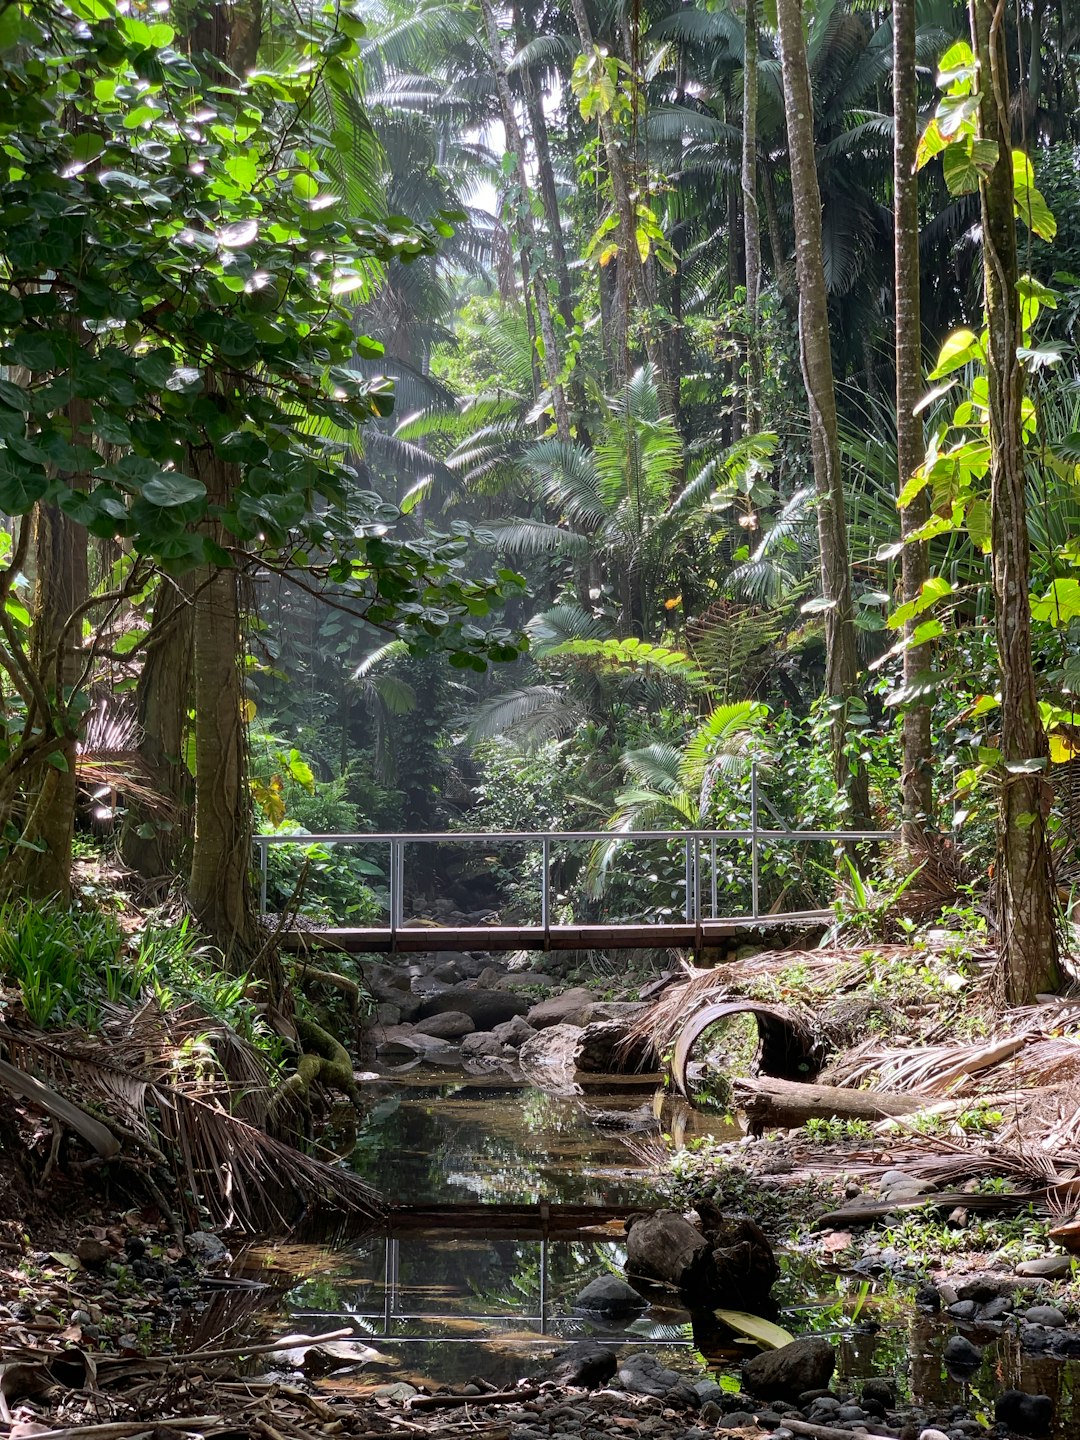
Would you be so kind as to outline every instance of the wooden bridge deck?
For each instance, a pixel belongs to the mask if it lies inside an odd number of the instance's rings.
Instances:
[[[819,910],[769,915],[649,924],[536,925],[514,926],[497,925],[447,926],[406,924],[398,928],[294,928],[283,933],[282,942],[287,949],[298,952],[316,948],[329,948],[350,953],[378,953],[403,954],[480,951],[491,953],[523,951],[629,950],[679,948],[699,950],[715,946],[734,935],[772,929],[810,929],[827,924],[834,918],[831,911]]]
[[[389,1207],[385,1227],[387,1235],[396,1237],[433,1233],[443,1235],[481,1232],[485,1235],[509,1235],[525,1237],[570,1239],[591,1232],[617,1227],[620,1235],[626,1217],[642,1210],[642,1203],[578,1204],[541,1202],[529,1203],[478,1202],[399,1205]]]

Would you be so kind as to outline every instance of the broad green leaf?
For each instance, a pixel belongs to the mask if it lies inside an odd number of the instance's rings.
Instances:
[[[1033,617],[1056,628],[1063,628],[1069,625],[1073,619],[1080,617],[1080,581],[1070,577],[1055,579],[1041,598],[1031,598],[1031,609]]]
[[[1017,214],[1034,234],[1047,241],[1053,241],[1057,232],[1057,223],[1044,198],[1036,186],[1033,168],[1027,155],[1022,150],[1013,150],[1013,175],[1014,197]]]
[[[725,1309],[715,1309],[714,1315],[739,1335],[748,1337],[766,1349],[779,1349],[793,1342],[795,1337],[780,1325],[748,1312]]]
[[[952,333],[945,341],[941,349],[936,366],[930,373],[930,380],[940,379],[975,360],[982,360],[984,357],[982,344],[978,336],[970,329],[962,328]]]
[[[889,618],[888,624],[891,629],[899,629],[914,617],[922,613],[952,593],[953,588],[950,582],[942,576],[931,576],[921,587],[917,598],[898,607]]]
[[[143,485],[143,498],[151,504],[163,508],[169,508],[204,499],[206,495],[206,487],[202,481],[178,472],[162,471]]]

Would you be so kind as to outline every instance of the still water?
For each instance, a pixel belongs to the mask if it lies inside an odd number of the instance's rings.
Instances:
[[[309,1333],[351,1326],[374,1352],[334,1382],[356,1390],[400,1380],[429,1385],[467,1381],[478,1376],[501,1386],[540,1372],[553,1354],[572,1340],[592,1336],[621,1347],[646,1347],[693,1379],[709,1373],[736,1389],[739,1349],[725,1348],[707,1317],[691,1315],[660,1289],[650,1293],[650,1308],[630,1322],[608,1325],[575,1309],[575,1297],[588,1281],[605,1273],[622,1274],[621,1224],[586,1237],[560,1240],[479,1230],[367,1238],[328,1245],[268,1244],[251,1248],[241,1260],[240,1273],[267,1282],[273,1303],[260,1322]],[[357,1127],[339,1129],[336,1142],[356,1170],[393,1203],[611,1203],[656,1205],[656,1165],[675,1145],[706,1133],[734,1135],[633,1077],[597,1077],[578,1095],[555,1095],[500,1077],[478,1077],[421,1068],[364,1086],[371,1105]],[[783,1276],[775,1290],[781,1324],[795,1333],[823,1333],[837,1340],[839,1384],[875,1375],[892,1378],[900,1396],[930,1405],[955,1404],[991,1413],[994,1393],[1009,1386],[1046,1392],[1058,1400],[1054,1440],[1080,1434],[1077,1367],[1022,1353],[1013,1338],[971,1335],[987,1346],[982,1369],[967,1383],[948,1376],[940,1357],[954,1326],[914,1311],[910,1286],[836,1272],[810,1254],[780,1254]]]

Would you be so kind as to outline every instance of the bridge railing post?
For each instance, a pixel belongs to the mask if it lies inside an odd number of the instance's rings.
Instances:
[[[684,916],[688,924],[694,920],[693,905],[692,849],[690,836],[686,836],[683,843],[684,855],[684,881],[685,893]]]
[[[265,841],[259,842],[259,836],[257,840],[259,852],[259,870],[260,876],[259,899],[259,908],[261,914],[266,912],[268,901],[268,860],[269,846]]]
[[[759,882],[760,876],[758,788],[757,761],[751,761],[751,876],[752,900],[751,918],[757,919],[759,915],[760,897]]]
[[[711,918],[715,920],[718,914],[718,884],[717,861],[717,842],[714,836],[710,843],[711,889],[710,893],[711,903]]]
[[[403,917],[403,842],[399,839],[392,839],[390,843],[389,892],[390,928],[392,933],[401,928]]]
[[[542,926],[545,934],[549,931],[550,923],[550,836],[545,835],[542,842],[541,914]]]

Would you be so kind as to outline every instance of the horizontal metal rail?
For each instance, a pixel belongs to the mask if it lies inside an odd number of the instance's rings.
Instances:
[[[717,933],[738,923],[818,922],[828,914],[820,911],[786,915],[761,912],[760,869],[762,847],[803,843],[855,844],[893,841],[900,832],[856,829],[814,830],[760,825],[762,805],[778,822],[783,819],[760,792],[756,765],[751,768],[750,826],[680,830],[613,831],[602,829],[563,831],[552,830],[271,834],[255,836],[260,872],[260,906],[266,910],[270,846],[388,846],[388,926],[292,933],[297,948],[321,934],[342,948],[416,951],[426,947],[404,935],[405,851],[411,845],[482,845],[486,847],[539,844],[542,853],[540,923],[512,926],[424,927],[422,933],[460,936],[461,943],[426,948],[472,949],[467,942],[477,930],[489,937],[485,948],[595,948],[600,931],[612,932],[611,948],[640,948],[651,943],[694,944],[700,948],[710,927]],[[659,842],[678,845],[683,853],[685,900],[683,920],[609,926],[552,924],[551,883],[553,848],[583,844],[615,847]],[[724,842],[750,845],[751,908],[748,915],[719,916],[717,847]],[[709,915],[703,914],[702,875],[705,860],[709,870]]]

